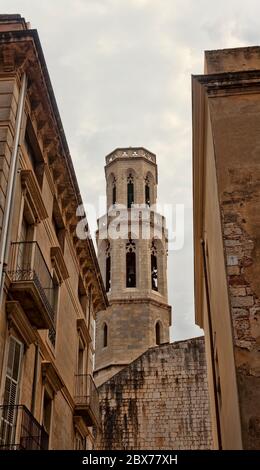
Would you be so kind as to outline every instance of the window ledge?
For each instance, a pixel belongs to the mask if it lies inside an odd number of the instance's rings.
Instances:
[[[20,173],[21,175],[21,183],[25,198],[25,209],[28,213],[28,218],[32,223],[36,223],[41,221],[47,218],[48,214],[43,201],[41,194],[40,188],[33,171],[29,169],[22,169]]]
[[[52,363],[48,361],[43,361],[41,367],[42,371],[43,383],[45,384],[47,383],[50,387],[54,394],[56,393],[63,388],[64,384],[58,372]]]
[[[67,269],[66,264],[64,260],[63,254],[61,249],[60,246],[54,246],[56,247],[51,247],[51,258],[53,265],[54,268],[56,272],[60,282],[62,282],[67,279],[69,278],[69,273]]]
[[[6,301],[6,309],[9,325],[9,327],[13,327],[16,331],[21,337],[25,345],[28,347],[36,341],[36,336],[35,332],[25,314],[19,302],[17,301]]]
[[[92,340],[89,332],[85,318],[80,318],[78,319],[77,320],[77,329],[83,342],[85,345],[85,346],[90,343],[91,343]]]

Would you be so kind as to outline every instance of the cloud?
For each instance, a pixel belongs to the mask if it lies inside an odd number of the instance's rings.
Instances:
[[[20,1],[16,0],[1,0],[2,11],[23,14],[39,32],[83,197],[86,202],[96,202],[100,194],[105,194],[104,156],[118,146],[142,145],[157,153],[159,176],[159,197],[161,203],[184,203],[186,208],[185,243],[183,250],[169,254],[169,300],[173,307],[173,338],[179,339],[202,333],[194,326],[193,287],[191,157],[191,73],[203,73],[203,50],[257,44],[260,24],[258,1],[220,0],[215,4],[206,0],[95,0],[63,0],[36,2],[29,0]]]

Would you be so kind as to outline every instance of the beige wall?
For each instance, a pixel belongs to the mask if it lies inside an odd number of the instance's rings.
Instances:
[[[234,360],[232,333],[226,277],[226,273],[223,249],[221,218],[219,209],[216,174],[215,158],[214,151],[209,113],[208,114],[206,141],[204,210],[204,231],[203,236],[206,244],[207,262],[207,272],[210,302],[210,313],[212,325],[212,336],[214,351],[214,355],[213,359],[209,344],[206,349],[208,353],[207,358],[210,375],[211,402],[212,414],[214,416],[215,400],[217,400],[217,406],[220,417],[222,440],[222,445],[224,449],[241,449],[240,421],[237,396],[237,390]],[[216,375],[220,377],[220,392],[216,398],[213,394],[212,373],[212,359],[216,369]],[[205,328],[206,344],[209,343],[209,326],[208,317],[209,313],[207,307],[206,296],[204,293],[204,313],[203,313]],[[214,422],[214,442],[216,448],[218,445],[216,431],[216,421]],[[218,360],[218,372],[215,361],[217,356]]]

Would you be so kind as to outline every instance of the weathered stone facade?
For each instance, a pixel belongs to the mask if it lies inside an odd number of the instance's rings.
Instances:
[[[207,377],[204,343],[204,338],[196,338],[188,340],[151,348],[105,383],[99,387],[102,430],[98,436],[95,445],[95,449],[135,450],[142,449],[210,449],[212,445],[211,425],[209,407]]]
[[[226,449],[260,449],[260,443],[260,304],[260,289],[259,285],[260,267],[260,164],[259,160],[260,138],[260,47],[249,47],[205,52],[205,68],[207,75],[193,77],[194,185],[195,298],[197,323],[205,329],[205,338],[208,362],[210,395],[213,421],[215,447]]]

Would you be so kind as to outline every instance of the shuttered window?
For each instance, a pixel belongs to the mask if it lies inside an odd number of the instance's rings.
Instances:
[[[15,438],[16,416],[17,408],[14,406],[18,404],[19,392],[19,383],[21,371],[21,364],[23,352],[23,345],[13,337],[10,337],[9,341],[9,345],[6,376],[5,380],[4,395],[0,426],[0,443],[7,446],[13,443]]]
[[[21,363],[22,357],[23,347],[21,343],[13,337],[10,337],[9,344],[8,360],[7,365],[6,379],[4,393],[4,404],[13,405],[17,404],[18,392],[18,388],[20,376]]]

